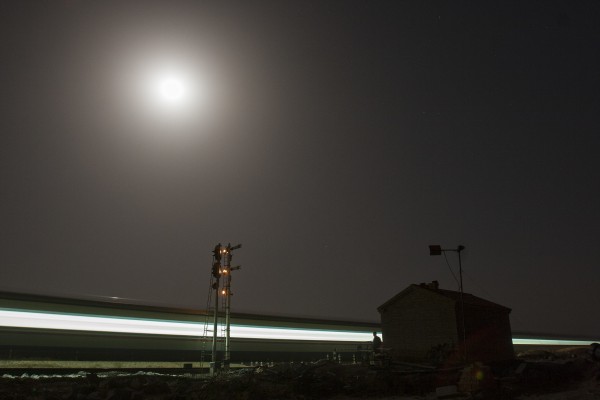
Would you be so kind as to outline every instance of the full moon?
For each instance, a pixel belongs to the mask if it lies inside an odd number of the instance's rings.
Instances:
[[[184,88],[183,83],[179,80],[175,78],[167,78],[161,81],[160,88],[160,93],[163,99],[170,101],[175,101],[179,100],[183,97],[184,93]]]

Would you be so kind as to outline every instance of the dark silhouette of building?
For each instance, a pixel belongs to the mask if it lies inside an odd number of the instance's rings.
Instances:
[[[511,309],[467,293],[463,293],[464,313],[464,335],[460,292],[440,289],[437,281],[427,284],[411,285],[377,308],[381,316],[382,333],[386,349],[390,349],[392,357],[397,360],[412,361],[427,361],[437,363],[450,363],[463,361],[466,354],[466,361],[500,361],[514,358],[514,354],[509,316]]]

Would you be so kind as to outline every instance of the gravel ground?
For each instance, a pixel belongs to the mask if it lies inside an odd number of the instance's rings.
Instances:
[[[0,376],[0,400],[217,400],[292,399],[305,400],[326,398],[336,400],[364,399],[399,400],[429,400],[438,398],[437,393],[457,392],[453,398],[535,400],[581,400],[600,399],[600,363],[577,353],[565,353],[557,355],[544,353],[524,355],[514,362],[491,366],[476,364],[463,368],[429,370],[399,366],[385,368],[357,365],[342,365],[326,360],[308,364],[279,364],[272,367],[244,368],[215,376],[177,376],[151,373],[121,374],[116,372],[103,374],[81,373],[68,376],[43,377],[28,375],[16,377]]]

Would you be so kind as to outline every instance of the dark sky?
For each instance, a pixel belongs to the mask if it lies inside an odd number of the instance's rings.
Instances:
[[[118,296],[144,303],[204,307],[210,276],[211,250],[217,242],[243,243],[233,259],[243,267],[234,277],[234,311],[378,321],[377,307],[411,283],[439,280],[443,288],[458,288],[443,257],[429,257],[428,244],[464,245],[464,290],[512,308],[513,330],[600,336],[598,247],[600,240],[600,121],[600,1],[269,1],[5,1],[0,4],[0,196],[1,289],[72,296]],[[141,86],[142,78],[161,68],[185,70],[195,99],[180,107],[157,104]],[[447,258],[457,270],[456,253]]]

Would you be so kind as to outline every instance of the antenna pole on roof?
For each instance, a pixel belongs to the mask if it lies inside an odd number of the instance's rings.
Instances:
[[[460,244],[456,249],[442,249],[440,245],[429,245],[430,253],[431,256],[441,255],[444,252],[452,251],[458,253],[459,269],[459,280],[460,304],[461,312],[462,332],[463,346],[464,356],[464,360],[467,361],[467,350],[465,322],[464,303],[464,292],[463,288],[462,267],[461,253],[466,247]]]

